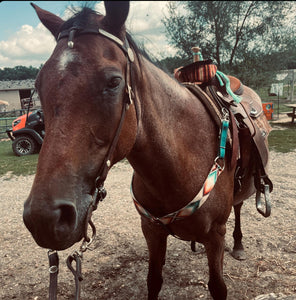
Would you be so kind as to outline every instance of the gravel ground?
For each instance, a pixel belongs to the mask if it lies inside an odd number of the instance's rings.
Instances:
[[[258,300],[269,299],[296,299],[296,222],[295,197],[296,151],[286,154],[271,152],[270,177],[274,184],[274,190],[272,194],[272,212],[270,217],[266,219],[256,212],[254,196],[244,203],[242,214],[242,228],[247,259],[243,261],[236,261],[230,254],[233,243],[232,236],[234,217],[232,212],[227,226],[226,245],[224,263],[224,276],[228,291],[228,299],[254,299]],[[98,232],[93,251],[89,251],[84,254],[83,264],[82,299],[147,299],[146,283],[148,252],[140,227],[140,218],[133,205],[129,191],[132,170],[129,164],[122,162],[113,167],[106,182],[107,197],[99,206],[93,217]],[[34,176],[12,177],[8,174],[0,178],[1,225],[0,240],[0,299],[31,299],[38,300],[47,298],[48,284],[48,272],[47,251],[37,246],[22,222],[23,204],[29,192]],[[163,271],[164,282],[159,299],[173,300],[194,299],[211,299],[206,284],[208,280],[207,260],[203,247],[199,245],[196,253],[191,252],[189,243],[169,237],[166,264]],[[66,258],[74,249],[78,249],[78,244],[69,249],[60,252],[60,265],[58,299],[73,299],[74,283],[72,275],[67,269],[64,262]]]

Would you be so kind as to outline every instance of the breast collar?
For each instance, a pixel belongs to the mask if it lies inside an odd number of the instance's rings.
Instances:
[[[181,220],[190,216],[205,203],[211,192],[215,186],[218,178],[224,169],[224,165],[222,166],[218,163],[219,157],[217,157],[214,163],[209,172],[207,177],[200,190],[197,194],[192,201],[191,201],[185,206],[176,211],[160,217],[155,217],[145,208],[138,202],[134,194],[133,187],[133,177],[131,182],[130,191],[135,206],[139,214],[147,218],[152,222],[166,226],[174,222],[174,221]],[[176,236],[170,232],[173,236],[178,237]]]

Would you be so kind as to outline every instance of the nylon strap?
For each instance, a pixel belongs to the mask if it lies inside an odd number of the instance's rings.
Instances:
[[[219,157],[222,159],[226,158],[225,157],[226,146],[227,136],[229,125],[229,121],[228,119],[224,119],[222,120],[220,140],[219,153]]]

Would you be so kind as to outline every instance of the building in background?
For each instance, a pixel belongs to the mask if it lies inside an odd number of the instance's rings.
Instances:
[[[18,81],[0,81],[0,99],[8,103],[6,110],[16,110],[27,109],[31,93],[34,89],[35,80],[20,80]],[[34,94],[33,100],[31,106],[36,107],[36,108],[40,107],[40,101],[37,95],[38,94]]]

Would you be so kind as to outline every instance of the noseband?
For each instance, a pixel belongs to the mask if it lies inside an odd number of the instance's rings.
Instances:
[[[109,170],[112,165],[111,159],[117,145],[125,118],[126,112],[133,101],[132,81],[131,64],[134,60],[134,55],[133,51],[130,47],[126,37],[124,43],[117,37],[101,29],[85,29],[74,26],[62,32],[58,35],[57,42],[64,38],[68,38],[68,47],[72,49],[74,48],[74,37],[85,34],[95,34],[104,36],[115,43],[124,53],[127,59],[126,74],[126,85],[125,87],[127,95],[123,98],[121,116],[114,136],[97,175],[92,193],[92,201],[89,206],[84,225],[84,239],[79,250],[68,256],[67,261],[67,265],[73,274],[75,279],[75,284],[76,290],[75,295],[75,299],[80,299],[80,283],[82,279],[81,272],[81,262],[83,254],[89,247],[95,237],[96,231],[95,227],[91,219],[92,212],[97,208],[98,203],[106,197],[106,191],[104,187],[104,183],[106,179]],[[58,257],[58,255],[56,251],[49,250],[48,254],[50,266],[49,270],[50,274],[49,299],[52,300],[56,300],[57,294]],[[90,225],[92,232],[92,237],[88,237],[88,225]],[[72,263],[74,260],[76,264],[76,269],[72,268]]]

